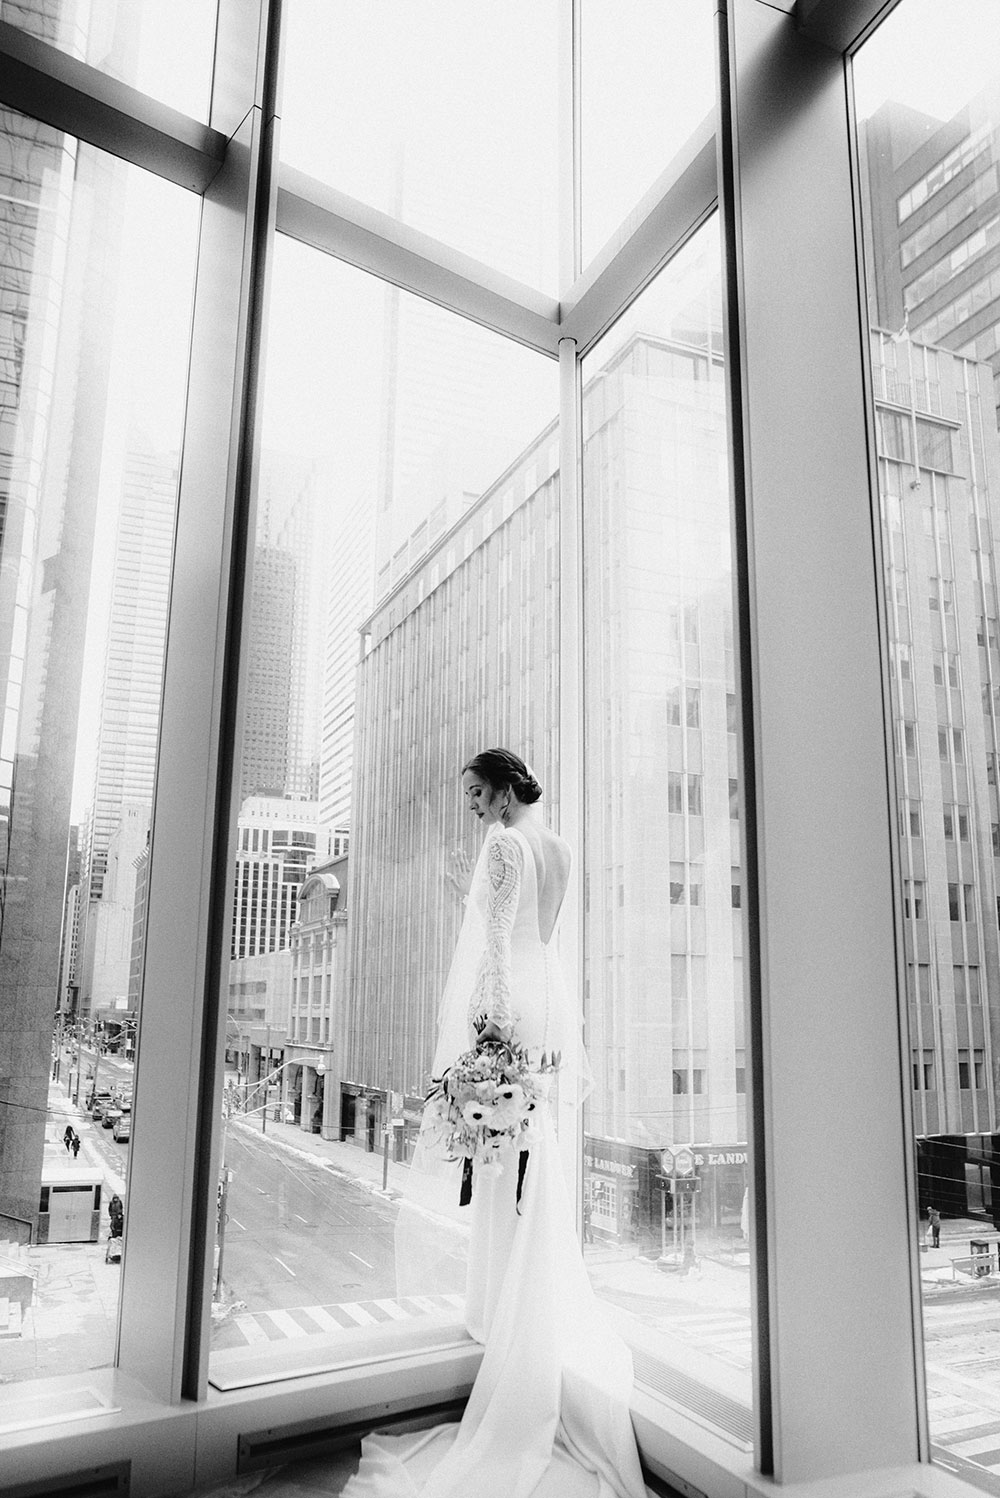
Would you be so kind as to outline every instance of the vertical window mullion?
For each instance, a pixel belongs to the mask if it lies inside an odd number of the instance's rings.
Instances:
[[[123,1276],[118,1365],[167,1402],[205,1398],[220,1116],[215,1097],[225,1013],[220,981],[230,948],[235,855],[230,845],[235,699],[262,319],[266,297],[266,250],[273,232],[278,0],[260,0],[260,7],[222,0],[217,34],[213,126],[234,128],[224,165],[205,193],[199,254],[150,855],[142,1005],[143,1038],[134,1081],[138,1127],[129,1151],[129,1252]]]

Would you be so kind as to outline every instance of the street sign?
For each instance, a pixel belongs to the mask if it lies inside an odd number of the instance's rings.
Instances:
[[[674,1175],[675,1159],[673,1152],[667,1148],[660,1152],[660,1162],[664,1175],[670,1176]]]
[[[682,1147],[674,1152],[674,1173],[678,1176],[685,1177],[693,1175],[695,1166],[694,1153],[688,1147]]]

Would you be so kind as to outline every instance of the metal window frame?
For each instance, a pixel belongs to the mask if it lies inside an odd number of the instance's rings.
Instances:
[[[221,957],[228,853],[223,846],[232,808],[232,764],[243,608],[240,569],[252,518],[257,386],[270,243],[282,231],[561,361],[562,462],[579,465],[579,360],[714,210],[728,170],[730,348],[743,382],[731,394],[744,590],[739,602],[744,732],[761,820],[750,829],[760,923],[758,1012],[756,1237],[760,1246],[758,1377],[768,1379],[755,1464],[786,1482],[925,1461],[919,1332],[908,1218],[907,1092],[898,1031],[881,1023],[865,1064],[821,1018],[843,995],[843,966],[828,959],[810,1005],[818,1035],[802,1047],[800,991],[788,961],[813,962],[804,931],[824,950],[832,910],[842,931],[853,931],[860,898],[877,934],[850,955],[852,1017],[868,984],[891,982],[897,957],[889,832],[892,809],[878,615],[877,541],[856,503],[831,531],[844,461],[871,501],[870,435],[857,299],[856,221],[847,162],[848,108],[831,94],[831,77],[896,0],[729,0],[731,123],[725,139],[704,123],[592,265],[579,267],[579,73],[575,45],[562,63],[562,298],[559,303],[276,162],[276,116],[266,103],[275,78],[277,0],[222,0],[212,123],[197,122],[0,21],[0,101],[205,197],[205,206],[157,792],[153,878],[164,891],[146,943],[148,1058],[155,1054],[159,1087],[136,1085],[150,1128],[137,1138],[128,1188],[137,1206],[123,1289],[120,1353],[122,1384],[151,1391],[167,1446],[171,1416],[206,1408],[206,1313],[219,1122],[213,1115],[221,1027],[211,971]],[[817,346],[843,354],[832,401],[851,433],[847,448],[795,454],[828,502],[801,509],[802,477],[766,438],[769,431],[829,427],[831,389],[811,390],[802,343],[778,338],[767,298],[768,196],[787,169],[802,170],[797,146],[814,161],[837,159],[837,245],[821,247],[802,284],[833,274],[838,299],[808,326]],[[652,1403],[638,1399],[637,1425],[652,1466],[720,1491],[764,1491],[767,1485],[680,1418],[668,1432]],[[820,820],[835,837],[836,859],[804,837],[810,819],[796,815],[825,772],[843,790],[838,755],[857,761],[860,734],[870,769],[849,787],[865,816]],[[834,1147],[846,1102],[867,1120],[873,1091],[895,1074],[900,1086],[876,1108],[879,1167],[863,1192]],[[812,690],[801,660],[828,660],[837,586],[858,603],[856,627],[838,641],[834,686],[859,685],[837,726],[826,691]],[[826,878],[815,913],[802,909],[801,892],[824,866],[845,869],[851,832],[866,856],[851,899]],[[581,697],[578,580],[567,592],[562,641],[574,664],[562,724]],[[870,1272],[873,1252],[912,1271],[907,1291],[890,1295],[889,1329],[874,1348],[867,1327],[886,1323],[886,1298]],[[794,108],[766,124],[761,67],[776,61],[794,94]],[[812,585],[791,629],[771,586],[798,566]],[[837,1237],[844,1212],[870,1210],[866,1260]],[[209,1422],[197,1479],[226,1472]],[[818,1161],[823,1160],[825,1195],[812,1221],[802,1220]],[[415,1360],[408,1387],[451,1378],[447,1368]],[[261,1395],[262,1410],[299,1411],[302,1393]],[[835,1117],[816,1105],[833,1071],[839,1087]],[[575,0],[561,0],[564,38],[577,36]],[[567,529],[563,561],[577,568],[580,535]],[[810,1295],[818,1253],[827,1278],[819,1301]],[[343,1380],[325,1379],[308,1394],[322,1403]],[[968,1489],[935,1471],[935,1492]],[[816,237],[789,201],[797,234]],[[807,766],[789,750],[807,744],[816,755]],[[50,1464],[71,1448],[50,1441]],[[203,808],[193,845],[191,805]],[[173,1453],[179,1478],[192,1454]],[[857,1314],[857,1284],[864,1286],[866,1314]],[[232,1406],[218,1431],[243,1417]],[[105,1429],[119,1451],[122,1430]]]

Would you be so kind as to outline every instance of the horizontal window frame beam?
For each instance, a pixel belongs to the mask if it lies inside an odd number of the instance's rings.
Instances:
[[[292,167],[283,164],[278,175],[277,231],[492,329],[556,359],[559,339],[558,302],[405,224]]]
[[[89,65],[9,23],[0,21],[0,100],[2,104],[200,195],[210,186],[226,158],[227,136]]]
[[[641,291],[711,216],[717,207],[718,191],[715,115],[714,109],[700,124],[663,173],[565,297],[560,305],[560,335],[574,340],[582,359]]]
[[[895,7],[899,0],[796,0],[794,13],[799,28],[812,39],[843,53],[854,52]]]

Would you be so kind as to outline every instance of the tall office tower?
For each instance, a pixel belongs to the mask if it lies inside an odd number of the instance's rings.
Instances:
[[[248,730],[248,747],[253,754],[255,736],[281,738],[281,677],[287,680],[287,708],[284,721],[288,756],[283,779],[258,778],[257,788],[316,800],[319,793],[325,614],[331,564],[331,506],[321,468],[315,460],[304,462],[291,454],[265,449],[262,455],[257,534],[258,548],[270,557],[255,584],[251,630],[259,648],[255,659],[252,654],[249,688],[258,715],[253,735]],[[268,773],[268,757],[265,749],[258,776]],[[277,653],[287,638],[288,651],[281,665]],[[255,792],[244,777],[245,795]]]
[[[558,825],[556,786],[558,647],[556,626],[558,525],[557,438],[550,427],[515,466],[464,515],[366,621],[355,727],[355,805],[352,811],[349,908],[352,913],[350,978],[336,1051],[342,1081],[421,1095],[431,1061],[438,1003],[457,935],[461,907],[443,883],[448,850],[463,844],[472,852],[476,835],[458,790],[460,768],[474,751],[490,744],[516,743],[547,790],[547,814]]]
[[[997,1065],[1000,1060],[1000,952],[998,941],[1000,830],[1000,600],[997,589],[1000,536],[1000,443],[993,420],[993,384],[989,366],[899,336],[872,334],[882,506],[901,836],[901,865],[916,1132],[992,1132],[997,1126]]]
[[[325,632],[326,645],[323,683],[319,797],[321,821],[328,826],[344,830],[350,826],[356,692],[361,643],[360,627],[370,613],[374,602],[372,560],[372,510],[366,498],[360,498],[337,523],[329,554],[328,599]]]
[[[135,860],[134,900],[128,992],[128,1014],[137,1021],[141,1004],[142,976],[148,886],[150,842],[147,834],[146,841]]]
[[[232,958],[252,957],[287,947],[289,929],[296,918],[298,890],[311,866],[347,850],[331,830],[319,822],[317,803],[281,797],[253,796],[244,801],[238,820]]]
[[[7,1212],[33,1221],[37,1216],[52,1027],[59,981],[72,786],[88,598],[117,287],[117,257],[124,196],[124,166],[44,126],[4,109],[1,120],[8,145],[0,171],[0,683],[4,728],[0,738],[0,1055],[0,1194]],[[56,23],[41,15],[29,18],[30,28],[50,40]]]
[[[126,456],[115,535],[97,737],[92,808],[84,850],[84,932],[80,981],[82,1007],[91,1008],[96,932],[90,931],[103,896],[109,845],[122,820],[123,806],[145,805],[147,822],[152,808],[178,472],[177,455],[154,453],[140,433],[132,432]]]
[[[64,914],[60,950],[60,958],[56,1005],[57,1014],[61,1013],[64,1019],[68,1017],[70,1009],[76,1006],[70,1002],[72,989],[75,998],[77,979],[80,925],[81,854],[80,849],[79,826],[69,827],[69,841],[66,870]]]
[[[117,808],[116,821],[105,850],[101,897],[88,907],[81,967],[89,1012],[96,1019],[117,1028],[122,1025],[131,1006],[129,996],[132,965],[138,864],[148,844],[151,808],[148,799],[136,802],[125,800]]]
[[[241,800],[249,796],[283,796],[289,775],[295,594],[297,569],[295,557],[285,548],[259,543],[254,547],[251,618],[241,765]]]
[[[872,325],[895,331],[905,326],[919,343],[940,345],[991,365],[995,380],[994,405],[1000,418],[1000,88],[995,85],[979,93],[951,119],[943,122],[896,103],[885,103],[868,121],[863,133],[867,182],[869,282],[872,293]]]

